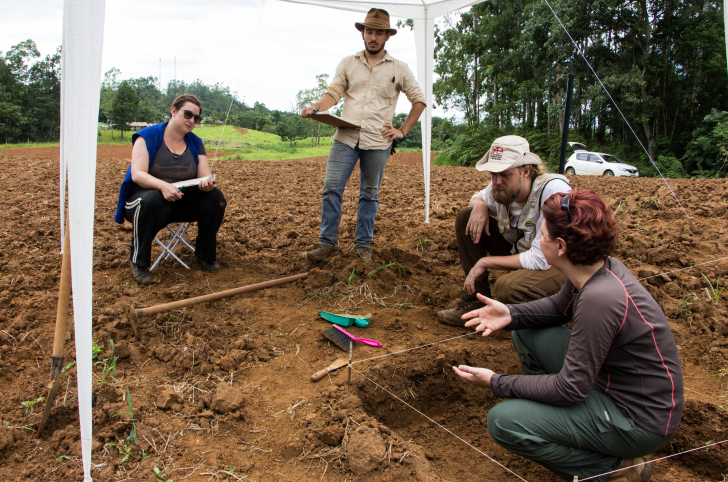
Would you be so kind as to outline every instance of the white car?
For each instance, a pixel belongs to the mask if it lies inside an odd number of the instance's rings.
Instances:
[[[566,176],[579,175],[591,175],[639,177],[639,173],[637,168],[631,165],[623,163],[616,157],[612,155],[598,152],[589,152],[583,144],[572,142],[568,142],[574,151],[566,163],[564,173]]]

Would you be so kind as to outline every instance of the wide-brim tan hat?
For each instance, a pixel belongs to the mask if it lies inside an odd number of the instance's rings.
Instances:
[[[526,139],[519,136],[510,135],[502,137],[496,139],[487,153],[477,163],[475,167],[480,171],[487,171],[493,173],[499,173],[513,167],[517,167],[527,165],[538,165],[543,163],[539,156],[530,152],[530,146]]]
[[[381,30],[387,30],[390,35],[397,35],[397,30],[390,27],[390,18],[388,12],[382,9],[372,8],[367,14],[365,19],[362,23],[356,22],[355,27],[360,31],[364,31],[365,27]]]

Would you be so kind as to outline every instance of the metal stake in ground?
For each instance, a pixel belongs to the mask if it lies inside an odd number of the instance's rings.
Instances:
[[[40,436],[48,420],[53,404],[58,381],[57,376],[61,373],[64,362],[64,342],[71,285],[70,244],[69,224],[67,219],[66,224],[64,242],[64,249],[62,259],[61,276],[59,293],[54,341],[51,364],[50,385],[45,407],[38,429],[37,435]]]
[[[189,306],[204,302],[211,301],[247,292],[279,285],[307,278],[308,272],[302,274],[246,286],[207,295],[197,297],[140,309],[136,309],[131,305],[127,311],[127,317],[133,331],[135,337],[139,338],[138,321],[141,316],[155,314]]]

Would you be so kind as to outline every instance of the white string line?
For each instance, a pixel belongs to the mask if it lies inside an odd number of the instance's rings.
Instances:
[[[453,340],[464,337],[479,333],[474,331],[475,332],[468,333],[454,337],[415,347],[395,352],[377,356],[352,362],[352,365],[358,363],[369,361],[380,358],[395,355],[422,348]]]
[[[234,95],[231,95],[231,102],[227,112],[226,116],[218,143],[217,143],[213,159],[211,163],[211,169],[213,167],[217,157],[217,155],[221,142],[231,109],[235,98]]]
[[[688,450],[657,459],[647,461],[647,463],[653,463],[674,457],[696,451],[701,450],[728,442],[728,439],[700,447]],[[590,477],[586,478],[579,478],[578,481],[585,481],[590,480],[601,477],[632,468],[636,467],[643,464],[638,464],[630,467],[622,468],[621,469]]]
[[[548,0],[544,0],[547,5],[574,45],[577,51],[584,60],[606,93],[613,104],[620,114],[638,142],[660,175],[681,208],[684,212],[688,219],[692,219],[683,206],[667,181],[645,147],[627,119],[596,72],[588,60],[582,52],[561,20],[552,7]]]
[[[383,387],[356,369],[352,369],[357,373],[390,395],[434,424],[447,432],[471,448],[475,450],[488,459],[508,472],[525,482],[529,482],[528,481],[500,463],[482,451],[448,429],[403,400],[386,388]]]
[[[234,95],[231,94],[231,102],[227,112],[219,140],[216,147],[214,156],[210,166],[211,171],[217,158],[217,155],[228,119],[230,114],[233,103],[235,99]],[[255,38],[265,7],[265,0],[261,0],[262,6],[251,38]],[[240,78],[239,77],[237,83],[239,87],[240,82]]]
[[[695,268],[696,267],[721,261],[728,259],[728,257],[718,259],[698,264],[688,267],[672,271],[654,275],[639,279],[638,281],[642,281],[648,279],[656,277],[661,276],[678,272]]]

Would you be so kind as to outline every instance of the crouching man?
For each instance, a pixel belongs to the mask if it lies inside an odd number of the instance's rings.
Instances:
[[[543,221],[541,206],[553,193],[570,193],[568,181],[564,176],[547,173],[539,156],[530,152],[529,142],[522,137],[510,135],[496,139],[489,150],[476,165],[477,170],[491,172],[491,181],[486,188],[473,196],[468,207],[458,213],[455,226],[460,260],[466,276],[463,289],[467,295],[452,308],[438,312],[438,316],[444,324],[463,326],[462,315],[483,306],[476,296],[477,292],[507,304],[514,304],[543,298],[558,293],[565,280],[564,276],[548,264],[539,246],[541,225]],[[492,295],[488,279],[488,269],[511,270],[496,281]]]

